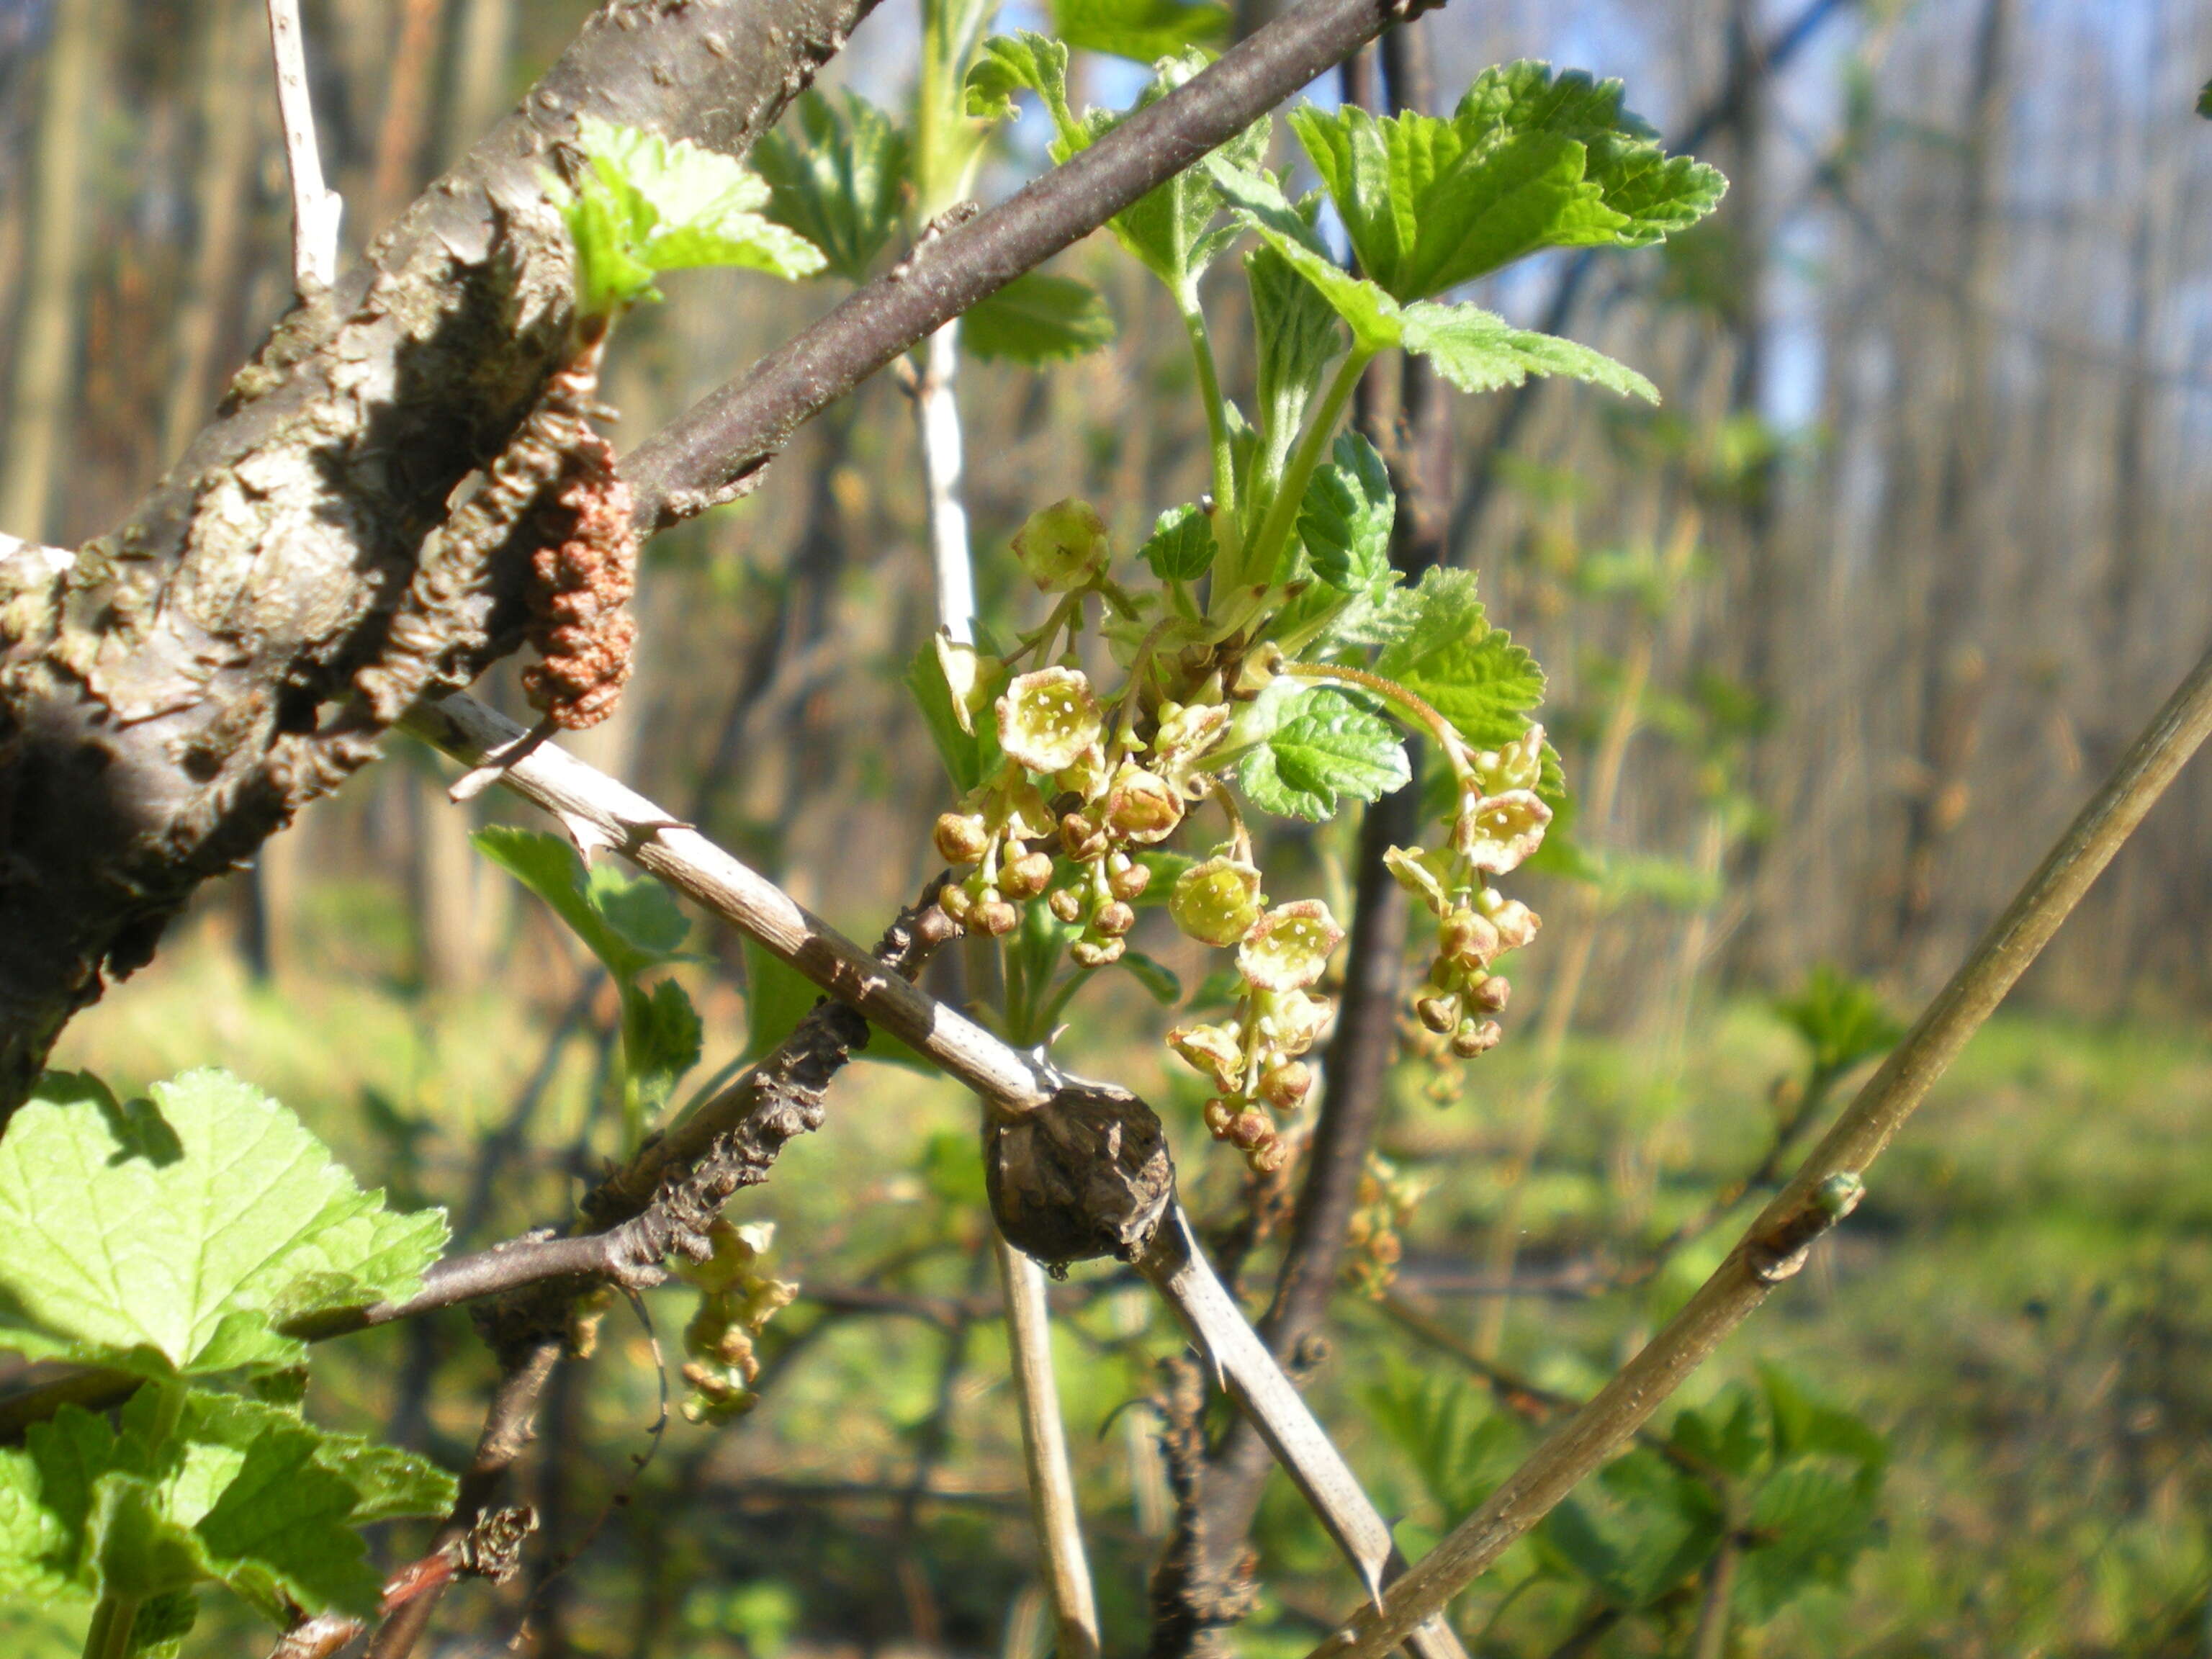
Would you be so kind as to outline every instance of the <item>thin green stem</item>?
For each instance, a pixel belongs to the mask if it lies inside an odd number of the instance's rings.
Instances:
[[[111,1595],[101,1597],[95,1607],[82,1650],[83,1659],[127,1659],[139,1600]]]
[[[1324,456],[1363,373],[1375,354],[1371,349],[1355,347],[1346,356],[1331,382],[1320,405],[1305,427],[1257,532],[1247,545],[1237,588],[1268,583],[1294,529],[1307,483]]]
[[[1219,557],[1233,566],[1237,555],[1238,530],[1237,489],[1227,411],[1206,321],[1194,292],[1178,292],[1176,298],[1191,345],[1200,387],[1205,402],[1211,452],[1215,532]]]

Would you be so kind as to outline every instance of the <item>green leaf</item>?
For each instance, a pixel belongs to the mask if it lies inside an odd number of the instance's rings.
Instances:
[[[684,988],[672,979],[663,979],[648,992],[633,984],[622,988],[623,1041],[626,1085],[631,1101],[647,1121],[663,1107],[682,1077],[697,1064],[702,1049],[703,1026]]]
[[[1344,796],[1369,802],[1408,781],[1411,774],[1404,749],[1390,723],[1331,687],[1304,689],[1289,701],[1279,724],[1245,755],[1238,769],[1238,785],[1253,804],[1274,815],[1322,822],[1334,816]]]
[[[1555,1509],[1535,1534],[1542,1549],[1578,1575],[1613,1605],[1631,1609],[1649,1606],[1683,1583],[1711,1556],[1723,1534],[1723,1517],[1717,1498],[1694,1478],[1671,1468],[1654,1451],[1639,1448],[1614,1462],[1593,1484]]]
[[[86,1104],[35,1100],[21,1109],[0,1145],[0,1297],[83,1360],[161,1372],[281,1368],[299,1363],[303,1346],[275,1330],[278,1322],[320,1309],[360,1305],[410,1294],[447,1239],[443,1212],[389,1212],[380,1191],[363,1192],[289,1110],[222,1071],[203,1069],[153,1086],[153,1103],[175,1139],[177,1156],[158,1162],[117,1134],[111,1118]]]
[[[586,315],[607,316],[641,300],[658,297],[650,285],[655,273],[714,264],[751,268],[787,278],[811,275],[824,267],[824,255],[804,237],[763,214],[772,195],[769,185],[733,158],[690,143],[586,115],[580,118],[577,141],[589,171],[564,208],[576,252],[578,306]]]
[[[1478,392],[1520,385],[1531,374],[1576,379],[1656,404],[1660,401],[1657,391],[1646,378],[1601,353],[1559,337],[1513,327],[1496,314],[1471,305],[1439,305],[1424,301],[1404,307],[1402,340],[1407,350],[1428,357],[1441,375],[1462,392]]]
[[[1389,553],[1395,507],[1395,493],[1382,459],[1364,436],[1347,430],[1335,441],[1331,464],[1315,469],[1302,499],[1297,531],[1315,573],[1332,587],[1348,592],[1367,590],[1389,571]]]
[[[1364,1397],[1371,1416],[1415,1469],[1431,1501],[1445,1516],[1455,1519],[1476,1509],[1518,1466],[1525,1437],[1505,1414],[1494,1411],[1457,1378],[1428,1377],[1395,1364],[1384,1382],[1368,1389]]]
[[[787,1038],[823,994],[819,988],[750,936],[743,941],[746,977],[748,1036],[744,1057],[748,1063],[757,1063]]]
[[[1125,949],[1114,964],[1134,977],[1159,1005],[1172,1007],[1182,1000],[1182,988],[1179,977],[1164,964],[1143,952]]]
[[[41,1486],[35,1461],[27,1450],[0,1449],[0,1601],[51,1602],[75,1588],[66,1570],[55,1561],[68,1540],[62,1519],[41,1500]]]
[[[1030,270],[979,302],[962,317],[960,340],[969,354],[980,359],[1009,361],[1030,366],[1082,356],[1111,343],[1116,335],[1113,319],[1099,291],[1077,279]]]
[[[1472,573],[1431,569],[1409,597],[1416,610],[1409,628],[1377,658],[1376,672],[1406,686],[1438,709],[1474,747],[1492,749],[1517,738],[1527,727],[1526,712],[1541,704],[1546,678],[1532,656],[1504,630],[1489,628],[1476,595]]]
[[[1242,167],[1218,154],[1206,162],[1210,175],[1237,222],[1256,234],[1323,297],[1337,315],[1351,326],[1356,345],[1370,353],[1396,346],[1403,331],[1399,306],[1382,289],[1342,269],[1329,253],[1308,216],[1290,202],[1273,178],[1260,169]]]
[[[1014,95],[1024,89],[1036,94],[1046,107],[1064,144],[1079,149],[1088,142],[1069,106],[1066,96],[1067,47],[1061,42],[1028,30],[992,38],[983,43],[965,79],[965,111],[969,117],[998,122],[1015,117]]]
[[[1228,7],[1205,0],[1199,3],[1184,3],[1182,0],[1051,0],[1052,30],[1071,47],[1150,63],[1192,47],[1218,46],[1227,40],[1232,21]]]
[[[954,700],[934,641],[924,643],[909,664],[904,678],[955,788],[963,796],[974,790],[998,764],[999,753],[994,721],[988,718],[975,720],[973,732],[963,729],[954,710]]]
[[[1295,442],[1310,403],[1318,392],[1328,365],[1345,349],[1344,328],[1333,305],[1272,245],[1253,249],[1245,262],[1257,349],[1256,402],[1263,439],[1262,471],[1274,479]]]
[[[570,843],[558,834],[495,825],[476,832],[471,838],[477,848],[545,901],[619,982],[628,984],[643,972],[678,961],[691,926],[675,900],[658,881],[607,862],[587,870]]]
[[[795,132],[787,124],[763,136],[754,151],[755,164],[770,188],[768,216],[805,239],[823,254],[830,270],[858,283],[899,228],[908,161],[908,138],[882,110],[848,89],[826,95],[811,88],[801,94],[794,106]]]
[[[1203,576],[1212,562],[1217,548],[1210,516],[1198,504],[1184,504],[1161,513],[1150,536],[1140,550],[1140,556],[1161,580],[1194,581]]]

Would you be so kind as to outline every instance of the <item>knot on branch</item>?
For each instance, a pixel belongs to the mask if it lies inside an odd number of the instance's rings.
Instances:
[[[1067,1263],[1107,1256],[1132,1261],[1152,1243],[1174,1193],[1174,1170],[1158,1117],[1143,1100],[1109,1084],[1070,1079],[1042,1105],[1018,1115],[990,1112],[985,1127],[985,1172],[989,1200],[1000,1229],[1009,1242],[1060,1276]]]

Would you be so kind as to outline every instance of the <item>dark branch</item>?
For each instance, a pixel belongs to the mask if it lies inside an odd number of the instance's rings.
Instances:
[[[928,240],[896,269],[854,295],[828,316],[650,438],[622,464],[641,527],[660,529],[728,499],[805,421],[981,300],[1073,244],[1237,133],[1396,21],[1428,8],[1423,0],[1306,0],[1227,52],[1210,68],[997,207]]]

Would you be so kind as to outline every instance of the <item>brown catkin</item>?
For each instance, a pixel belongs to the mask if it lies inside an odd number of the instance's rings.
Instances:
[[[629,487],[616,475],[612,449],[602,435],[587,429],[568,450],[568,475],[549,510],[549,534],[533,556],[529,639],[543,659],[524,670],[522,682],[530,702],[556,726],[574,731],[596,725],[611,714],[631,672],[636,625],[627,608],[634,592],[639,539],[631,525],[632,499]]]

